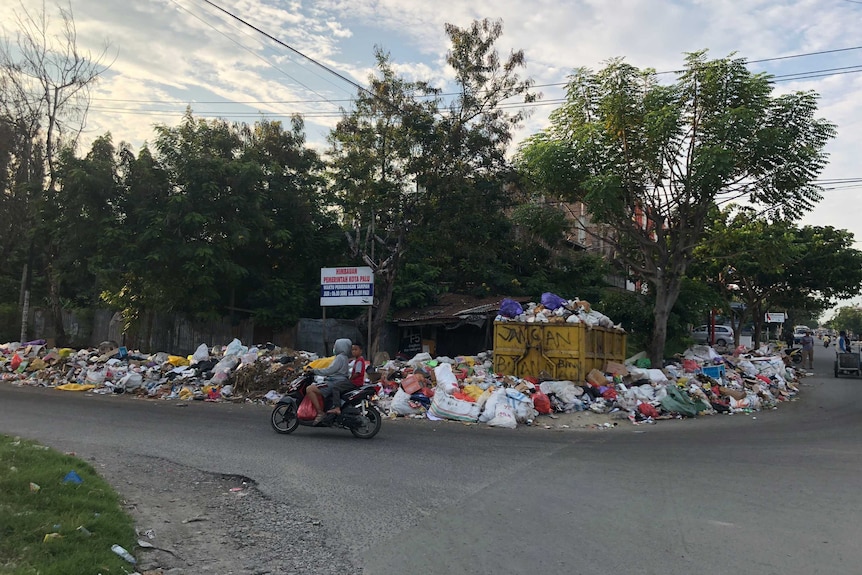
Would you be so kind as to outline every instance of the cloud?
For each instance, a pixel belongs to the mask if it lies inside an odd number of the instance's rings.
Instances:
[[[715,58],[735,52],[748,60],[771,59],[750,64],[752,69],[776,75],[776,93],[809,88],[821,93],[820,114],[838,124],[839,135],[828,147],[832,159],[822,178],[861,178],[855,154],[862,142],[862,111],[856,97],[862,84],[862,76],[852,73],[788,82],[782,75],[855,65],[861,51],[836,52],[799,58],[775,58],[855,46],[862,5],[818,0],[574,0],[454,0],[447,2],[408,0],[238,0],[232,3],[214,2],[282,41],[288,49],[204,3],[193,0],[151,0],[147,2],[106,2],[102,0],[75,0],[73,6],[80,46],[97,54],[109,38],[115,59],[96,87],[86,134],[94,137],[105,131],[136,145],[153,138],[154,123],[175,123],[190,103],[199,115],[222,115],[230,120],[254,122],[262,114],[281,120],[296,112],[305,114],[309,142],[323,147],[326,133],[338,120],[338,107],[349,107],[349,101],[374,70],[373,46],[390,51],[393,68],[408,80],[425,80],[448,92],[454,78],[445,61],[449,43],[444,27],[447,22],[466,28],[476,18],[503,19],[504,34],[496,46],[503,57],[513,50],[524,49],[528,66],[523,76],[533,77],[548,101],[561,97],[566,76],[577,66],[597,68],[610,58],[621,56],[634,65],[668,72],[683,67],[684,53],[707,48]],[[862,233],[862,226],[846,206],[854,205],[857,189],[828,190],[822,203],[801,221],[832,225]],[[539,104],[516,135],[516,142],[544,127],[555,105]],[[7,15],[20,6],[18,0],[0,0],[0,10]],[[297,54],[296,49],[351,81],[343,80]],[[7,36],[14,37],[14,21],[3,21]],[[24,0],[27,9],[40,10],[40,0]]]

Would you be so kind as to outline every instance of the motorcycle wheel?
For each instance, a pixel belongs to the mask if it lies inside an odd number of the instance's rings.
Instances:
[[[351,432],[356,438],[365,439],[372,439],[379,431],[382,424],[382,416],[378,410],[369,404],[365,404],[365,413],[358,416],[362,421],[361,425],[349,428]]]
[[[796,353],[791,355],[792,364],[797,365],[801,364],[802,360],[802,354],[800,353]]]
[[[296,430],[299,424],[295,405],[285,404],[279,404],[273,410],[271,416],[271,425],[276,432],[283,434],[289,434]]]

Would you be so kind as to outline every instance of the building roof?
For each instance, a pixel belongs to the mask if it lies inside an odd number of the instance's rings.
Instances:
[[[493,296],[481,298],[467,295],[446,293],[438,297],[437,303],[421,308],[406,309],[393,313],[393,321],[401,327],[407,326],[438,325],[456,326],[466,323],[481,325],[490,316],[496,316],[500,307],[500,303],[506,296]],[[527,297],[511,297],[520,302],[526,302],[531,299]]]

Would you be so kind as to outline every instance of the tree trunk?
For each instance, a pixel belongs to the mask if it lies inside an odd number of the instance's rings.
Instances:
[[[681,287],[681,279],[667,279],[659,277],[654,284],[656,291],[654,309],[654,323],[651,344],[649,350],[649,357],[653,367],[662,368],[664,362],[667,333],[667,323],[670,313],[678,298]]]
[[[58,274],[54,273],[53,266],[49,265],[47,271],[49,287],[50,306],[54,329],[55,342],[58,347],[64,347],[68,345],[67,338],[63,322],[62,306],[60,300],[59,290],[60,290]]]
[[[380,350],[380,345],[381,335],[384,328],[391,304],[395,283],[395,279],[397,262],[394,262],[395,265],[385,270],[379,270],[375,276],[375,286],[382,289],[375,289],[378,301],[377,305],[373,309],[371,327],[371,332],[372,341],[368,342],[368,357],[373,358],[375,353]]]

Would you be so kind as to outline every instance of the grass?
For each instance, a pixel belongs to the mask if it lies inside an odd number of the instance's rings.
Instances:
[[[119,575],[135,572],[135,567],[111,551],[112,545],[117,544],[132,552],[136,541],[133,521],[122,509],[117,495],[89,464],[71,455],[63,454],[31,441],[0,435],[0,574],[7,575]],[[72,470],[83,480],[79,483],[64,480]]]

